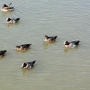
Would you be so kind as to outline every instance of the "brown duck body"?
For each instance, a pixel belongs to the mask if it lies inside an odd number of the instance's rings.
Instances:
[[[10,5],[13,3],[11,3],[8,5],[4,4],[1,8],[1,11],[5,11],[5,12],[9,11],[13,11],[14,9],[14,7],[10,7]]]
[[[46,42],[54,42],[56,40],[57,36],[49,36],[45,35],[44,40]]]
[[[23,44],[21,45],[17,45],[15,49],[18,50],[25,50],[29,48],[31,44]]]

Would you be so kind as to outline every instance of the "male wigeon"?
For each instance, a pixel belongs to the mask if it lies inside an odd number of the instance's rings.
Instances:
[[[14,7],[10,7],[10,5],[13,3],[11,3],[8,5],[5,4],[1,7],[1,11],[13,11],[14,9]]]
[[[0,57],[3,57],[7,51],[8,50],[1,50],[0,53]]]
[[[56,40],[57,36],[49,36],[45,35],[44,40],[46,42],[54,42]]]
[[[6,21],[6,23],[13,24],[13,23],[17,23],[20,19],[21,18],[7,18]]]
[[[73,48],[77,46],[78,46],[80,41],[78,40],[74,41],[70,41],[72,42],[66,41],[64,42],[64,46],[67,47]]]
[[[17,50],[27,50],[30,46],[31,45],[33,44],[21,44],[23,45],[18,45],[14,48]]]
[[[26,62],[22,63],[22,64],[21,68],[28,69],[28,68],[32,68],[34,65],[36,61],[32,61],[30,62]]]

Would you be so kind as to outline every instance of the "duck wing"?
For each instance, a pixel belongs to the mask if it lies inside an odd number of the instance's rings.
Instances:
[[[52,36],[47,38],[50,38],[48,39],[54,40],[58,37],[56,36]]]
[[[14,7],[8,7],[8,9],[14,9]]]
[[[25,48],[28,47],[26,48],[30,47],[31,44],[21,44],[23,45],[19,45],[22,46],[24,48]]]
[[[77,41],[73,41],[69,42],[75,44],[73,45],[78,45],[80,41],[78,40]]]
[[[34,64],[35,64],[36,61],[31,61],[33,62],[28,62],[26,63],[32,66]]]

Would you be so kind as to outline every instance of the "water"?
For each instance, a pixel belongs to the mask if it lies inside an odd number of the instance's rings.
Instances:
[[[13,12],[0,12],[0,20],[1,18],[0,27],[0,39],[1,41],[0,46],[0,50],[5,49],[7,50],[5,57],[1,58],[0,61],[0,89],[3,90],[26,90],[24,89],[31,90],[90,90],[90,60],[89,62],[90,57],[89,53],[90,53],[89,47],[90,41],[89,43],[90,34],[89,29],[90,31],[90,1],[88,0],[27,0],[23,1],[19,0],[17,1],[13,0],[9,1],[7,0],[3,0],[5,1],[1,1],[0,5],[1,7],[4,3],[9,4],[11,1],[15,9]],[[80,44],[77,48],[69,49],[65,49],[62,43],[66,40],[70,41],[73,40],[81,40]],[[31,48],[28,50],[24,52],[18,52],[14,50],[14,49],[16,45],[24,44],[28,43],[32,44]],[[33,60],[37,60],[36,61],[34,68],[27,70],[22,70],[20,67],[22,62],[33,61]],[[44,35],[48,35],[50,36],[57,35],[58,37],[55,43],[49,44],[43,42],[44,36]],[[20,17],[20,20],[17,24],[9,25],[6,24],[5,21],[7,17]]]

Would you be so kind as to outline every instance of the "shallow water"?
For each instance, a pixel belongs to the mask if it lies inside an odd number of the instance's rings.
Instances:
[[[90,1],[88,0],[35,0],[26,0],[24,1],[18,0],[18,3],[14,0],[9,1],[7,0],[3,0],[5,1],[1,1],[0,5],[1,7],[4,3],[8,4],[12,2],[11,6],[15,6],[15,10],[11,12],[0,12],[0,16],[1,20],[0,25],[0,41],[1,39],[0,48],[1,50],[6,49],[7,51],[6,55],[2,58],[0,60],[0,89],[3,90],[26,90],[24,89],[31,90],[83,90],[90,90],[90,60],[89,62],[90,57],[89,55],[90,51],[89,48],[90,48],[89,44],[90,32]],[[66,40],[70,41],[73,40],[79,40],[81,41],[79,46],[75,48],[69,49],[64,48],[63,43]],[[16,45],[24,44],[28,43],[32,44],[29,50],[28,50],[24,52],[18,52],[14,50],[14,49]],[[32,61],[36,60],[35,66],[31,69],[27,70],[23,70],[20,68],[22,62]],[[44,35],[48,35],[50,36],[57,35],[58,37],[55,43],[46,43],[42,40],[44,40]],[[5,22],[5,21],[7,17],[13,17],[15,18],[20,17],[20,21],[16,24],[8,25]]]

